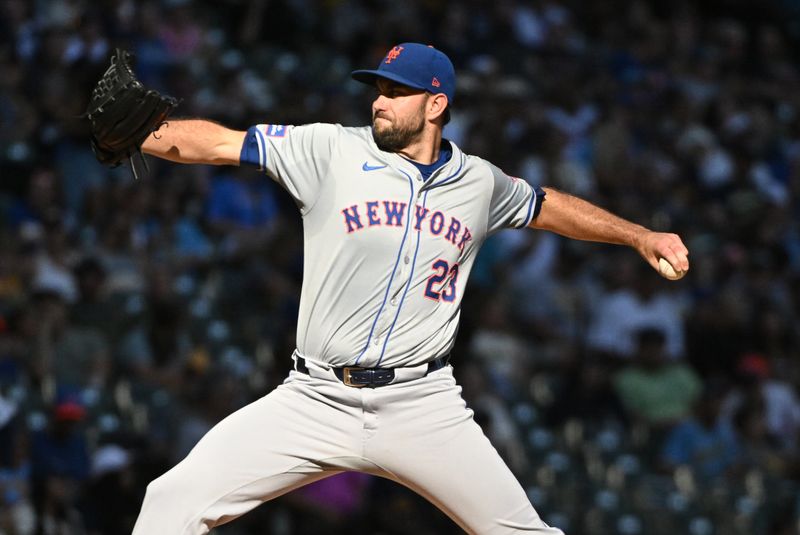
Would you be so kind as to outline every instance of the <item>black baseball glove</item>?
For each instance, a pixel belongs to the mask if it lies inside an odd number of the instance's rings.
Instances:
[[[85,116],[91,124],[91,147],[96,157],[101,163],[114,167],[118,166],[125,158],[129,159],[135,178],[137,173],[131,157],[137,152],[144,163],[141,151],[141,145],[150,134],[158,129],[178,103],[175,98],[161,95],[156,91],[146,89],[136,77],[131,65],[133,57],[129,52],[116,48],[109,67],[93,89]]]

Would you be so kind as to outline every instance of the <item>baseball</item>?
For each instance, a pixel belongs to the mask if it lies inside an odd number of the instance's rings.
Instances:
[[[686,273],[685,271],[676,271],[670,263],[664,258],[659,258],[659,271],[662,276],[670,280],[677,280],[682,278]]]

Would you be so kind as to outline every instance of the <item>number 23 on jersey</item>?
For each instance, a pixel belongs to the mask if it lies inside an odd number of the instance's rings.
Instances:
[[[451,265],[446,261],[442,259],[438,259],[432,265],[434,272],[427,280],[425,291],[425,297],[432,300],[437,301],[454,302],[456,295],[456,288],[459,266],[456,262]]]

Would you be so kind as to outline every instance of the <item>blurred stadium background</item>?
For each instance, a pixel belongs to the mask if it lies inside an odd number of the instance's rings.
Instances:
[[[217,420],[280,384],[290,365],[302,267],[300,219],[288,195],[250,170],[169,165],[150,159],[151,173],[135,183],[125,166],[110,171],[95,163],[80,114],[114,47],[134,50],[143,82],[183,100],[177,115],[209,117],[240,129],[259,122],[294,124],[319,121],[367,124],[371,93],[348,77],[350,69],[377,64],[388,46],[408,39],[432,43],[452,56],[460,82],[447,137],[525,180],[573,192],[655,229],[679,232],[691,249],[692,271],[677,284],[662,280],[628,249],[571,242],[543,233],[506,231],[489,241],[477,260],[453,361],[467,401],[545,520],[572,535],[787,535],[800,533],[800,351],[800,4],[794,0],[649,1],[645,0],[417,0],[401,2],[374,0],[1,0],[0,19],[0,534],[129,534],[148,481],[178,461]],[[404,488],[359,474],[345,474],[277,499],[216,532],[229,535],[458,534],[448,518]]]

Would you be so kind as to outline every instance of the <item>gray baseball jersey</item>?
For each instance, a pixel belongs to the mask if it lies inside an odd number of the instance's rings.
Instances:
[[[509,227],[525,227],[537,214],[544,196],[542,191],[506,174],[483,159],[463,153],[452,143],[452,157],[425,181],[415,165],[397,154],[380,151],[373,140],[370,127],[351,128],[332,124],[314,124],[301,126],[261,125],[250,128],[242,153],[242,162],[256,165],[285,188],[297,202],[304,220],[305,255],[304,276],[297,330],[297,351],[307,359],[333,366],[397,367],[418,365],[450,352],[458,326],[463,291],[480,245],[492,232]]]
[[[504,227],[524,227],[538,214],[544,192],[506,174],[484,160],[464,154],[453,144],[450,160],[425,180],[415,165],[400,156],[378,150],[369,128],[349,128],[325,123],[302,126],[260,125],[250,128],[241,151],[241,163],[256,165],[281,184],[296,200],[304,219],[305,269],[298,325],[297,352],[305,358],[306,371],[292,371],[282,385],[216,424],[184,460],[150,484],[133,535],[160,533],[201,535],[290,490],[342,471],[357,470],[395,480],[430,500],[470,534],[497,535],[520,533],[564,535],[541,520],[519,483],[473,419],[449,366],[425,374],[425,363],[450,352],[455,337],[463,291],[477,251],[487,236]],[[397,368],[397,374],[415,371],[416,375],[376,388],[354,388],[341,382],[330,367],[353,365]]]

